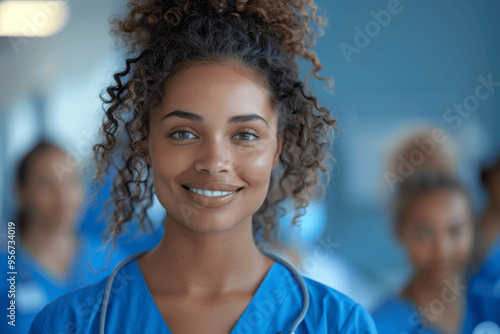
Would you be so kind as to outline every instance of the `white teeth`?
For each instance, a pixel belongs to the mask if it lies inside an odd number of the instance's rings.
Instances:
[[[219,191],[215,191],[205,190],[201,189],[189,188],[189,190],[198,194],[203,195],[209,197],[213,197],[222,196],[233,193],[234,192]]]

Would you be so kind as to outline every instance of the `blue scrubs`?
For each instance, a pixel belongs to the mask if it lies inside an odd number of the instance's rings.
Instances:
[[[98,249],[102,243],[100,237],[78,236],[78,247],[72,258],[70,267],[65,275],[61,277],[56,277],[49,273],[45,267],[19,244],[17,244],[15,258],[15,269],[18,274],[8,276],[7,269],[3,270],[0,286],[1,291],[0,298],[0,307],[2,311],[2,317],[0,323],[0,333],[25,334],[29,331],[29,327],[35,316],[47,303],[74,289],[99,281],[108,275],[117,262],[128,254],[116,256],[107,269],[97,274],[92,273],[87,264],[90,264],[94,271],[98,271],[106,266],[106,259]],[[16,326],[9,325],[9,321],[14,319],[6,316],[12,312],[6,309],[10,306],[11,300],[15,300],[15,322],[11,322]],[[15,277],[15,284],[11,286],[15,292],[15,298],[9,298],[8,293],[11,287],[10,281],[6,281],[11,276]],[[0,256],[3,262],[7,265],[7,252]]]
[[[302,293],[299,285],[288,269],[278,262],[274,262],[246,309],[230,334],[274,334],[282,331],[286,333],[302,309]],[[110,297],[106,319],[106,333],[139,333],[172,334],[155,304],[146,284],[136,260],[132,260],[122,268],[115,279]],[[370,314],[361,306],[339,292],[318,282],[304,277],[310,296],[310,306],[305,318],[297,330],[297,334],[371,333],[376,334],[376,329]],[[105,279],[97,283],[77,290],[63,296],[49,304],[40,311],[33,322],[29,333],[98,333],[101,303],[106,282]]]
[[[423,318],[417,307],[413,302],[402,296],[394,296],[385,302],[375,310],[372,314],[379,333],[388,334],[440,334],[441,332],[430,324],[425,318]],[[473,332],[467,330],[471,325],[471,319],[470,312],[466,308],[462,317],[463,321],[461,330],[457,333],[469,334]],[[434,307],[438,310],[437,306],[429,306]],[[430,309],[429,313],[432,314]]]
[[[497,325],[498,333],[500,333],[500,236],[490,249],[479,271],[470,279],[469,288],[469,299],[475,324],[477,326],[482,323],[487,326],[483,323],[492,322]],[[494,326],[492,323],[488,326]]]

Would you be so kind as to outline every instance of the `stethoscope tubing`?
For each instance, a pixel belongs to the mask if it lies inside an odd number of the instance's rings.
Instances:
[[[303,305],[300,313],[294,321],[288,333],[289,334],[295,334],[295,331],[303,320],[309,307],[309,293],[306,284],[302,277],[294,267],[289,263],[275,254],[269,253],[261,250],[262,253],[283,265],[289,270],[297,281],[301,289],[303,297]],[[113,270],[107,280],[101,305],[101,311],[99,323],[99,334],[105,334],[105,324],[107,311],[111,290],[114,280],[121,268],[131,261],[138,258],[148,252],[150,250],[146,250],[132,255],[121,261]],[[276,334],[281,334],[284,332],[280,332]]]

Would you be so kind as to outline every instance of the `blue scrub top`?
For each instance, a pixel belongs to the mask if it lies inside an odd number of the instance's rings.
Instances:
[[[300,287],[291,272],[279,262],[274,262],[238,322],[232,330],[230,334],[274,334],[282,331],[286,334],[302,309],[302,295]],[[172,334],[153,300],[136,260],[132,260],[121,268],[112,286],[106,319],[106,333],[139,333]],[[319,334],[350,333],[377,334],[377,330],[369,313],[361,306],[334,289],[308,278],[304,277],[310,296],[310,306],[305,318],[297,330],[296,334]],[[100,307],[106,283],[105,279],[97,283],[84,287],[63,296],[45,306],[37,315],[31,326],[29,333],[98,333],[100,314]]]
[[[494,327],[496,325],[498,329],[497,333],[500,333],[500,236],[490,249],[477,273],[471,277],[469,285],[469,297],[475,325],[490,326]],[[493,324],[487,324],[491,321]]]
[[[391,298],[378,307],[372,314],[379,333],[388,334],[440,334],[441,332],[429,324],[427,320],[423,318],[417,307],[413,302],[406,298],[398,295]],[[468,330],[471,326],[472,318],[466,306],[462,317],[463,321],[461,330],[457,333],[470,334],[473,333]]]
[[[11,275],[7,275],[7,269],[3,270],[0,286],[1,291],[0,298],[0,306],[3,311],[0,323],[0,333],[24,334],[28,333],[31,323],[38,312],[49,302],[73,290],[98,281],[109,275],[116,263],[128,254],[123,254],[115,257],[108,268],[95,275],[89,268],[89,263],[94,271],[98,271],[106,266],[106,259],[98,249],[102,243],[100,238],[80,235],[78,239],[78,247],[72,257],[70,266],[64,276],[57,277],[52,274],[20,244],[16,244],[15,255],[15,269],[17,274],[13,275],[15,279],[15,298],[9,298],[8,293],[11,286],[7,280]],[[15,300],[15,326],[7,324],[11,319],[6,316],[11,312],[6,310],[10,306],[11,300]],[[0,257],[6,267],[8,254],[4,253]]]

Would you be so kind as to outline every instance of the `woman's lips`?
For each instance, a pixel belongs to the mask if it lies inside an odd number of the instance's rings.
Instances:
[[[196,193],[192,191],[187,187],[183,185],[183,189],[187,192],[191,199],[194,204],[202,207],[209,208],[219,208],[223,207],[227,205],[231,202],[237,197],[238,197],[240,193],[243,188],[240,188],[233,192],[229,194],[221,196],[206,196]]]

